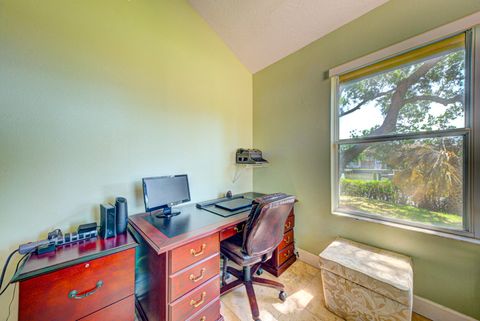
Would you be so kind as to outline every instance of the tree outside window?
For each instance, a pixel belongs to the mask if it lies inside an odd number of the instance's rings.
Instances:
[[[467,37],[465,33],[341,76],[339,80],[336,109],[336,162],[335,211],[366,216],[444,230],[459,231],[468,230],[467,192],[466,188],[470,135],[468,111],[469,55],[465,45]]]

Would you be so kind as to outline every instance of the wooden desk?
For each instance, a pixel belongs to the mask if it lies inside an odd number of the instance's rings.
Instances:
[[[135,316],[134,311],[134,278],[135,248],[137,244],[130,234],[126,233],[116,237],[107,239],[98,238],[59,247],[55,252],[48,253],[41,255],[32,254],[22,266],[14,277],[14,282],[19,282],[19,321],[60,321],[79,320],[83,321],[104,320],[133,321]]]
[[[129,216],[129,229],[139,244],[136,261],[136,284],[135,288],[136,306],[139,316],[145,321],[167,320],[172,321],[196,320],[203,321],[218,321],[223,319],[220,313],[220,241],[241,232],[250,210],[226,218],[197,208],[193,204],[179,207],[182,213],[170,219],[159,219],[146,213]],[[264,266],[265,270],[279,275],[295,261],[293,238],[294,217],[292,212],[286,224],[284,240],[272,257]],[[247,198],[254,198],[260,195],[255,193],[244,193]]]

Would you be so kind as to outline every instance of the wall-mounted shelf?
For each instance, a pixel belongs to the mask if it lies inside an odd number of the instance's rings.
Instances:
[[[240,164],[236,163],[235,166],[235,172],[234,177],[232,181],[232,183],[235,183],[240,177],[243,170],[251,168],[260,168],[267,167],[271,164],[267,163],[255,164]]]
[[[238,167],[251,168],[256,168],[267,167],[271,164],[267,163],[251,164],[242,164],[236,163],[235,165]]]

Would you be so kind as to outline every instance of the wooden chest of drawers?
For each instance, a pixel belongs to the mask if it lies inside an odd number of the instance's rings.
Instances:
[[[220,313],[220,248],[219,233],[217,232],[179,246],[160,254],[156,253],[144,238],[134,229],[130,229],[140,245],[137,256],[136,277],[136,286],[137,310],[141,319],[145,321],[149,320],[178,321],[192,320],[199,321],[217,321],[222,320]]]
[[[149,213],[140,213],[129,217],[129,229],[139,244],[136,252],[135,293],[136,310],[141,321],[174,321],[178,320],[197,321],[219,321],[224,320],[220,313],[220,269],[219,258],[221,241],[242,232],[250,210],[227,217],[220,216],[199,208],[192,203],[181,207],[181,215],[170,220],[159,219]],[[285,225],[284,239],[275,253],[275,259],[282,271],[295,261],[293,241],[294,216],[292,212]],[[263,195],[256,193],[244,193],[246,197],[253,199]]]
[[[174,273],[186,267],[190,266],[196,262],[200,261],[214,254],[219,253],[219,247],[220,249],[218,234],[216,233],[211,235],[179,247],[171,251],[170,252],[169,260],[170,264],[170,273]]]
[[[220,257],[217,252],[210,257],[184,269],[184,270],[178,272],[170,275],[170,284],[169,289],[170,293],[169,297],[171,302],[176,301],[179,297],[196,288],[204,282],[218,275],[218,272],[220,264]]]
[[[200,310],[211,302],[219,299],[220,291],[220,283],[219,276],[218,276],[211,279],[183,296],[169,305],[169,309],[170,315],[169,320],[174,321],[183,321],[196,315],[197,315]],[[218,314],[213,320],[217,320],[220,318]]]
[[[214,309],[219,311],[220,305],[219,299],[220,293],[220,283],[219,268],[220,264],[219,245],[219,233],[215,233],[177,248],[169,252],[169,295],[168,320],[173,321],[183,321],[194,317],[198,315],[198,320],[206,321],[208,312],[212,321],[220,319],[220,312],[215,316]],[[205,306],[209,306],[209,311],[205,311],[205,315],[200,316]]]
[[[126,235],[118,238],[130,241],[124,248],[114,248],[113,239],[105,240],[93,240],[60,249],[55,252],[42,256],[33,255],[25,264],[16,277],[19,282],[19,321],[26,321],[113,320],[124,321],[133,321],[135,317],[134,308],[135,248],[136,244],[131,237]],[[62,260],[69,257],[74,259],[62,262]],[[112,243],[112,248],[108,249],[108,243]]]
[[[273,254],[271,259],[266,262],[262,265],[262,268],[272,274],[278,277],[290,266],[296,261],[295,247],[294,242],[294,231],[295,221],[294,210],[292,210],[285,224],[284,231],[284,237],[282,241]]]

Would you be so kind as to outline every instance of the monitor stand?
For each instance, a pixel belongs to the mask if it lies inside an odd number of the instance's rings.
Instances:
[[[155,216],[158,218],[171,218],[171,217],[179,215],[181,212],[180,210],[175,210],[170,207],[167,206],[155,213]]]

